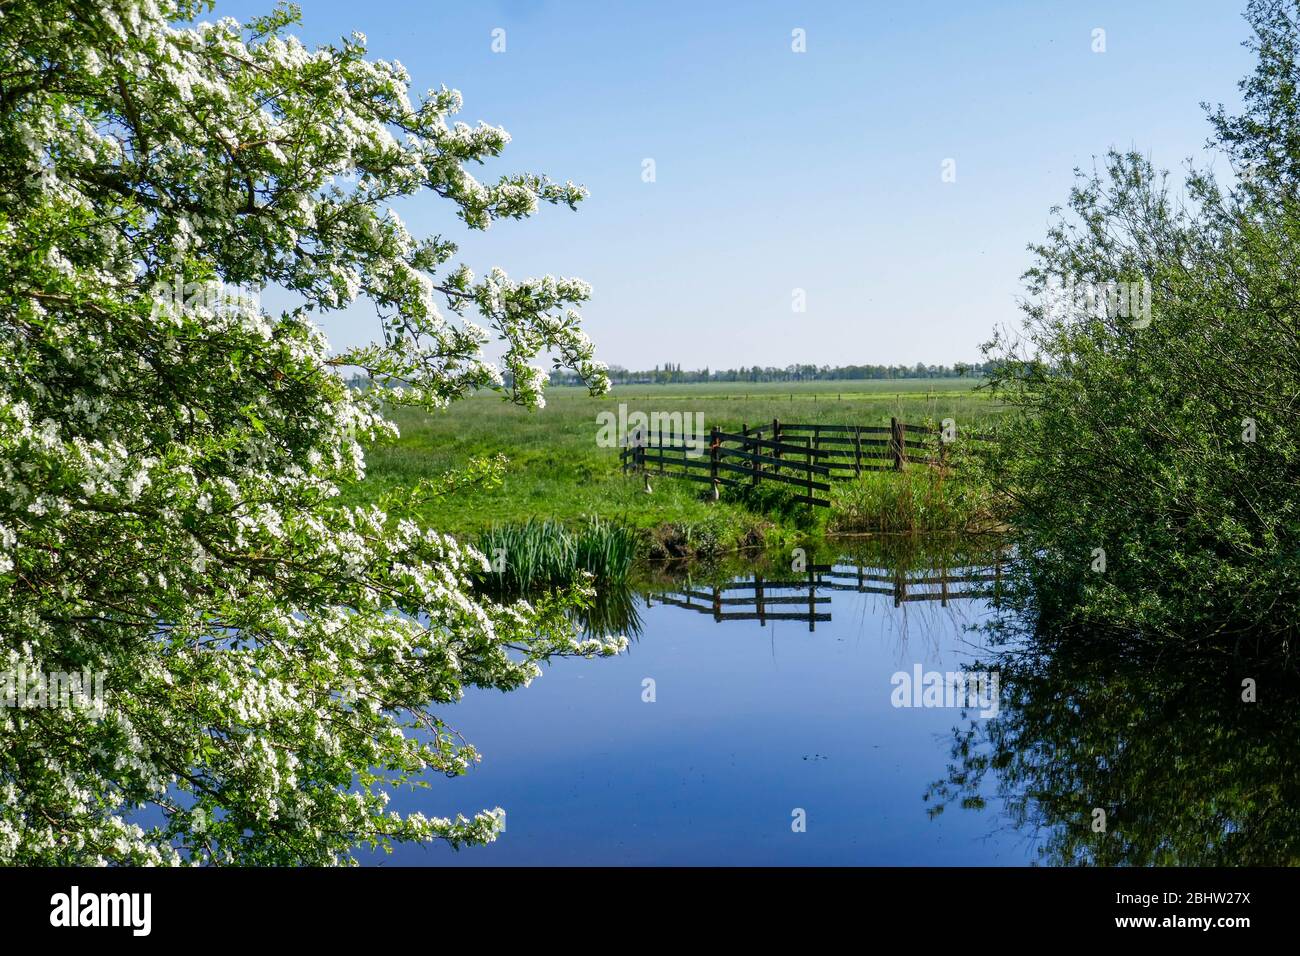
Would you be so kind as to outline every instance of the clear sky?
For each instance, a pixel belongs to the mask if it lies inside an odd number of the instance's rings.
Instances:
[[[638,369],[674,361],[687,368],[753,365],[974,361],[993,327],[1015,321],[1027,243],[1043,237],[1050,207],[1065,200],[1074,170],[1113,146],[1139,149],[1169,169],[1200,153],[1209,132],[1199,102],[1238,103],[1236,83],[1250,68],[1243,0],[856,2],[714,2],[586,0],[302,0],[305,42],[325,42],[360,29],[373,56],[402,61],[418,91],[444,84],[464,93],[463,121],[503,125],[515,138],[499,161],[476,176],[526,169],[586,184],[592,195],[576,212],[546,207],[530,221],[497,223],[485,234],[469,235],[434,196],[397,208],[411,229],[463,238],[461,257],[480,273],[497,264],[513,275],[577,275],[595,286],[585,323],[604,360]],[[372,309],[358,307],[326,321],[335,345],[360,344],[378,332]],[[216,14],[246,17],[270,9],[270,0],[218,0]],[[806,53],[791,51],[794,29],[806,31]],[[806,290],[806,313],[792,311],[794,289]],[[492,52],[493,30],[505,30],[505,52]],[[1093,52],[1095,28],[1105,29],[1105,53]],[[645,159],[655,160],[655,182],[642,181]],[[955,160],[955,182],[943,182],[944,160]]]

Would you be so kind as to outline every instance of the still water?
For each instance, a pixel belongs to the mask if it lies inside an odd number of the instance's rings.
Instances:
[[[895,706],[926,702],[895,675],[944,675],[977,666],[987,651],[981,631],[1000,572],[1000,558],[960,559],[956,566],[908,568],[833,553],[798,570],[768,564],[701,579],[687,572],[665,573],[628,596],[615,615],[632,636],[630,649],[619,658],[556,661],[530,687],[509,693],[475,690],[441,715],[480,751],[483,761],[463,778],[434,780],[432,790],[396,795],[392,808],[447,816],[500,806],[507,810],[507,830],[493,846],[460,850],[402,847],[373,861],[439,865],[808,865],[1020,865],[1035,860],[1040,846],[1034,828],[1013,824],[992,784],[960,773],[961,799],[946,799],[935,786],[952,777],[956,735],[990,721],[987,681],[984,700],[951,691],[939,706]],[[966,745],[965,758],[981,752],[979,742]]]

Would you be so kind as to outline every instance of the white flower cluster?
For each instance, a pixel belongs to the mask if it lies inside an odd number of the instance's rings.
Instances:
[[[474,387],[512,387],[517,401],[539,406],[546,377],[534,359],[549,351],[600,389],[608,383],[573,307],[591,294],[579,279],[510,280],[500,269],[477,281],[444,239],[417,240],[388,206],[394,198],[428,190],[447,199],[471,228],[583,199],[581,187],[526,174],[478,184],[464,167],[503,150],[510,137],[493,126],[448,125],[462,98],[442,88],[413,103],[401,63],[366,60],[363,37],[311,51],[285,32],[294,14],[282,10],[245,27],[229,19],[184,26],[207,10],[196,0],[15,1],[0,17],[0,75],[19,78],[5,87],[1,167],[12,172],[0,219],[0,656],[42,672],[92,670],[106,675],[103,711],[0,712],[0,863],[345,863],[357,846],[443,839],[455,845],[492,840],[501,825],[500,809],[455,819],[387,811],[388,788],[431,774],[462,774],[478,755],[432,713],[474,685],[510,689],[528,684],[550,654],[617,654],[623,640],[577,640],[561,599],[502,605],[477,598],[472,582],[485,557],[422,525],[397,500],[384,507],[344,507],[339,490],[364,476],[364,443],[394,433],[380,400],[440,407]],[[335,357],[313,315],[368,297],[382,316],[382,342]],[[273,282],[301,298],[302,307],[272,317],[257,304],[188,294],[214,285],[259,289]],[[349,389],[337,369],[361,365],[391,389]],[[500,364],[482,353],[493,334],[507,342]]]

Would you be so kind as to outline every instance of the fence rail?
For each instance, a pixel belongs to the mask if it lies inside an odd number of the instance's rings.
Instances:
[[[707,446],[701,440],[687,441],[686,436],[634,433],[619,454],[624,472],[650,473],[711,483],[716,494],[721,487],[757,486],[766,480],[798,489],[795,500],[817,506],[829,506],[830,501],[815,494],[830,491],[832,481],[851,478],[869,470],[901,470],[910,464],[950,468],[949,445],[941,429],[891,420],[890,426],[785,423],[775,420],[755,426],[743,425],[739,433],[711,429]],[[989,434],[958,432],[956,440],[982,451],[989,451],[997,439]]]

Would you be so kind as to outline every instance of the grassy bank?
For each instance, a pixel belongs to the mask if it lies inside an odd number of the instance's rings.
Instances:
[[[976,383],[960,379],[890,381],[622,386],[609,395],[594,399],[578,388],[551,388],[546,408],[531,414],[488,394],[471,397],[436,415],[399,410],[395,415],[402,437],[367,449],[367,481],[344,492],[350,502],[365,502],[464,466],[474,458],[503,455],[509,460],[499,485],[464,487],[427,502],[420,510],[431,526],[466,538],[543,517],[575,529],[593,517],[637,531],[646,553],[656,557],[716,553],[741,546],[770,545],[822,531],[830,516],[825,509],[791,509],[746,495],[728,495],[720,502],[709,501],[704,484],[652,475],[649,494],[640,479],[621,474],[617,449],[597,445],[599,413],[638,412],[702,414],[704,428],[734,429],[778,418],[788,422],[886,424],[892,416],[913,423],[952,417],[963,427],[981,423],[997,413],[984,392],[974,391]]]

